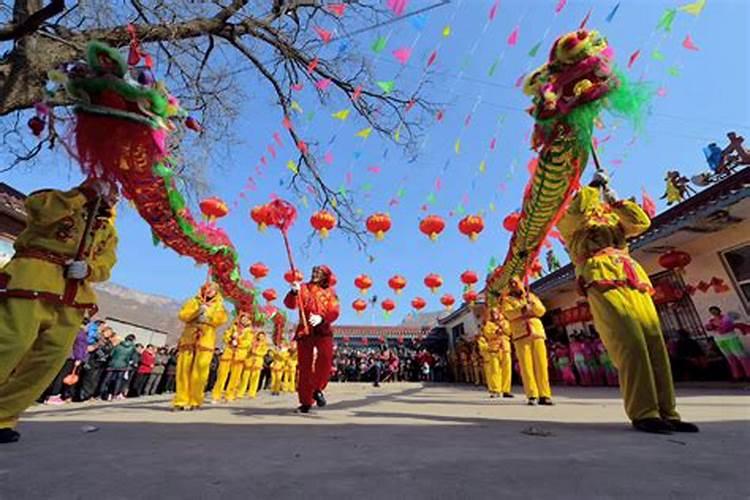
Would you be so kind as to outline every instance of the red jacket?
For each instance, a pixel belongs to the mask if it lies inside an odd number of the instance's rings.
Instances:
[[[140,374],[150,374],[152,371],[155,364],[155,354],[145,349],[141,354],[140,364],[137,371]]]
[[[323,288],[316,284],[307,283],[302,285],[299,294],[290,291],[285,297],[284,302],[285,306],[290,309],[297,309],[299,296],[304,300],[303,306],[305,314],[309,321],[310,316],[315,314],[319,315],[323,318],[323,322],[313,329],[310,325],[311,333],[318,335],[332,335],[332,323],[339,317],[340,311],[340,306],[338,298],[332,288]],[[297,327],[297,334],[303,333],[304,329],[301,319]]]

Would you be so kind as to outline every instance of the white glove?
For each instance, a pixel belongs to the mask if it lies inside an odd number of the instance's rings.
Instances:
[[[603,191],[603,197],[605,202],[609,204],[613,204],[614,203],[619,199],[617,194],[613,189],[607,188]]]
[[[301,286],[299,282],[294,282],[291,284],[291,288],[295,293],[299,293]]]
[[[309,323],[312,327],[316,327],[321,324],[323,320],[322,316],[316,314],[312,314],[309,318]]]
[[[609,177],[605,172],[601,171],[596,171],[592,178],[591,184],[602,186],[607,186],[609,183]]]
[[[73,261],[69,263],[66,272],[66,277],[71,279],[80,280],[84,279],[88,275],[89,269],[87,263],[84,261]]]

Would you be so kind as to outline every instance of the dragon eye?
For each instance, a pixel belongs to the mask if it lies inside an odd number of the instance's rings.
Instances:
[[[137,78],[138,83],[145,86],[149,86],[153,84],[154,80],[153,76],[149,70],[144,69],[138,71]]]

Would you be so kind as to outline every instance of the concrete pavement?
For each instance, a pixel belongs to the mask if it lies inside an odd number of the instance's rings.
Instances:
[[[274,398],[264,392],[257,400],[210,407],[196,412],[172,413],[164,396],[117,402],[32,408],[22,420],[22,442],[0,447],[0,499],[235,498],[409,498],[750,498],[750,392],[740,389],[679,389],[679,408],[685,419],[699,423],[703,432],[696,435],[653,436],[632,431],[625,421],[617,390],[602,388],[555,388],[556,407],[526,407],[519,394],[514,400],[489,400],[481,390],[461,385],[386,384],[378,389],[362,384],[332,384],[328,389],[329,407],[306,416],[292,413],[296,401],[292,394]],[[84,426],[95,426],[98,431],[84,432]]]

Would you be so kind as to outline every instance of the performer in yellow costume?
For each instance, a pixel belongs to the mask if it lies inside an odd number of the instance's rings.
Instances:
[[[221,402],[223,394],[226,401],[232,401],[237,397],[237,393],[240,387],[246,359],[254,337],[252,329],[252,320],[249,313],[240,311],[232,324],[225,332],[223,338],[224,350],[220,358],[216,381],[212,393],[212,402]]]
[[[587,296],[595,326],[618,371],[626,412],[636,429],[651,433],[698,432],[697,426],[682,421],[677,411],[669,360],[656,310],[650,294],[652,290],[648,276],[641,266],[629,254],[626,239],[642,234],[650,225],[650,219],[637,203],[627,200],[618,200],[614,192],[609,189],[606,176],[598,173],[590,185],[581,189],[558,224],[576,270],[580,291]]]
[[[546,334],[540,318],[544,315],[546,310],[538,297],[530,292],[526,291],[520,278],[514,276],[509,283],[509,289],[502,299],[502,312],[509,322],[512,338],[519,364],[525,393],[528,399],[528,404],[553,405],[549,381],[547,352],[545,344]]]
[[[498,354],[499,354],[498,346],[494,338],[485,334],[483,329],[483,333],[477,336],[477,345],[482,361],[482,367],[486,384],[491,399],[499,396],[502,384],[500,367]]]
[[[179,313],[179,319],[185,323],[185,329],[178,343],[178,353],[176,379],[176,392],[172,404],[175,410],[189,410],[202,406],[205,390],[216,342],[216,328],[225,323],[228,319],[218,287],[215,283],[211,282],[202,286],[198,295],[186,302]]]
[[[272,375],[271,380],[271,394],[275,396],[280,395],[282,388],[282,378],[285,366],[289,357],[289,352],[287,342],[282,342],[283,343],[273,351],[273,362],[271,368]]]
[[[495,356],[497,366],[493,366],[493,370],[497,370],[497,376],[498,383],[496,392],[499,396],[501,393],[504,398],[513,398],[511,391],[512,380],[511,339],[510,325],[507,320],[503,317],[499,307],[492,307],[488,309],[489,318],[485,322],[482,329],[483,336],[487,338],[489,346],[494,346]]]
[[[245,362],[240,388],[238,395],[239,398],[244,397],[246,393],[249,398],[255,398],[257,394],[260,377],[264,362],[264,358],[269,350],[265,332],[259,331],[256,335]]]
[[[15,429],[19,415],[35,401],[61,368],[69,354],[86,313],[93,314],[96,310],[96,298],[90,283],[108,280],[116,259],[117,234],[114,225],[114,208],[117,198],[103,182],[91,181],[69,191],[46,190],[33,193],[26,199],[27,227],[16,240],[14,257],[0,270],[0,443],[17,441],[21,436]]]
[[[289,392],[291,393],[296,392],[296,379],[298,359],[298,355],[296,346],[296,342],[291,342],[288,353],[288,357],[284,366],[282,388],[284,392]]]

